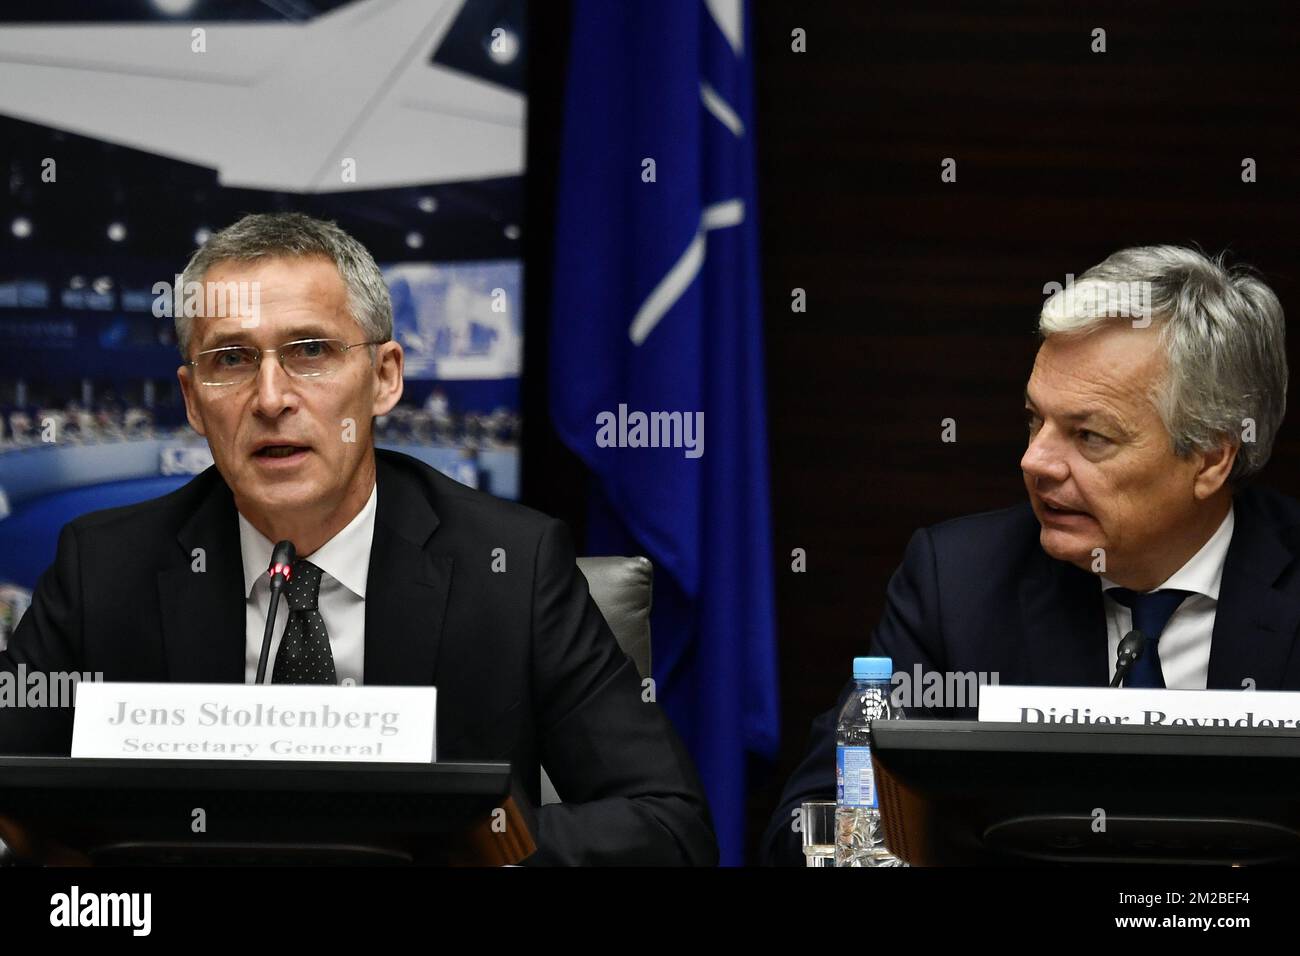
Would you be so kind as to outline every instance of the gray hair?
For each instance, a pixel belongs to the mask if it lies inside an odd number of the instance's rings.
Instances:
[[[1212,259],[1195,250],[1171,245],[1132,247],[1115,253],[1046,300],[1037,327],[1043,338],[1056,334],[1085,334],[1105,325],[1156,323],[1167,360],[1167,374],[1152,385],[1151,397],[1170,436],[1173,450],[1179,457],[1216,448],[1226,439],[1239,448],[1229,480],[1234,484],[1264,468],[1285,413],[1288,374],[1283,310],[1274,292],[1247,266],[1226,267],[1223,253]],[[1244,440],[1243,431],[1253,423],[1253,440]]]
[[[299,213],[287,212],[248,215],[209,237],[190,259],[181,276],[180,290],[192,289],[191,283],[202,283],[210,269],[219,262],[230,261],[247,262],[273,258],[323,256],[334,263],[348,290],[348,309],[368,340],[387,341],[392,338],[393,315],[390,295],[382,274],[375,261],[363,245],[335,224]],[[174,319],[178,345],[183,356],[188,358],[193,316],[185,316],[185,309],[177,309]]]

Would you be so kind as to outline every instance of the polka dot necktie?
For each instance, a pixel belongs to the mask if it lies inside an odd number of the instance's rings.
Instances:
[[[1158,640],[1172,615],[1187,597],[1195,592],[1175,589],[1164,589],[1146,593],[1138,593],[1126,588],[1114,587],[1105,592],[1119,603],[1132,609],[1132,626],[1143,633],[1147,640],[1141,657],[1133,663],[1124,682],[1124,688],[1166,688],[1158,651]]]
[[[303,558],[293,562],[290,578],[284,592],[289,608],[288,621],[277,652],[272,677],[272,683],[293,684],[337,684],[335,668],[325,623],[318,609],[318,601],[322,570]]]

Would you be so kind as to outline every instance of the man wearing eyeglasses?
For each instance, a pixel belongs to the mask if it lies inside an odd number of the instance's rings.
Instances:
[[[44,574],[0,664],[0,670],[100,672],[110,681],[254,682],[269,605],[268,566],[275,541],[290,540],[296,548],[287,610],[278,612],[266,680],[271,682],[438,686],[438,754],[441,759],[508,759],[535,803],[543,764],[565,803],[539,808],[536,863],[716,863],[717,849],[702,791],[686,751],[656,703],[644,701],[640,679],[589,596],[561,522],[460,485],[411,457],[373,448],[372,419],[390,412],[403,394],[403,351],[392,339],[392,308],[382,275],[367,250],[335,225],[297,214],[250,215],[210,238],[185,267],[182,284],[238,294],[197,297],[204,307],[177,311],[175,327],[184,362],[178,371],[189,423],[210,445],[215,465],[174,493],[152,501],[84,516],[63,528],[54,565]],[[71,714],[0,707],[0,752],[68,752]],[[207,308],[220,299],[240,306]]]

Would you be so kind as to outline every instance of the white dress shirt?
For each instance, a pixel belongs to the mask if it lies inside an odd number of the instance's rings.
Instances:
[[[322,570],[318,607],[327,631],[339,684],[362,684],[364,671],[365,596],[377,504],[377,484],[371,491],[368,501],[350,523],[306,559]],[[246,684],[255,682],[270,597],[268,569],[274,545],[240,514],[238,518],[246,594]],[[271,683],[275,660],[288,617],[288,600],[282,595],[278,607],[265,681]]]
[[[1173,613],[1158,641],[1158,649],[1165,686],[1171,689],[1206,689],[1211,643],[1223,568],[1235,525],[1234,512],[1231,508],[1219,527],[1196,554],[1158,588],[1193,591]],[[1119,643],[1132,628],[1132,611],[1108,595],[1104,598],[1108,636],[1109,678],[1113,680]],[[1120,585],[1101,575],[1102,591]]]

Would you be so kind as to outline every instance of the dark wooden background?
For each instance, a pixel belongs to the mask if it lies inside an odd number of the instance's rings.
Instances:
[[[758,2],[754,11],[758,151],[783,737],[779,764],[754,780],[750,823],[753,849],[789,772],[802,755],[810,719],[831,704],[882,610],[884,588],[913,529],[955,516],[1010,505],[1024,496],[1018,463],[1024,447],[1021,395],[1035,352],[1033,330],[1045,282],[1063,282],[1125,245],[1173,242],[1219,251],[1260,268],[1293,319],[1300,314],[1300,227],[1299,43],[1293,6],[1279,3],[995,3],[863,2],[809,4]],[[545,407],[545,329],[549,320],[549,240],[568,17],[566,5],[533,16],[530,70],[529,330],[525,386],[525,499],[583,528],[582,472],[550,433]],[[1296,495],[1300,432],[1292,415],[1262,481]],[[791,313],[791,289],[806,289],[807,313]],[[957,182],[940,182],[943,158],[957,160]],[[807,573],[790,571],[790,551],[807,551]],[[1256,159],[1258,182],[1240,181],[1244,157]],[[791,30],[807,31],[807,53],[791,52]],[[1093,28],[1106,30],[1107,53],[1091,53]],[[941,442],[941,422],[956,419],[957,442]]]

